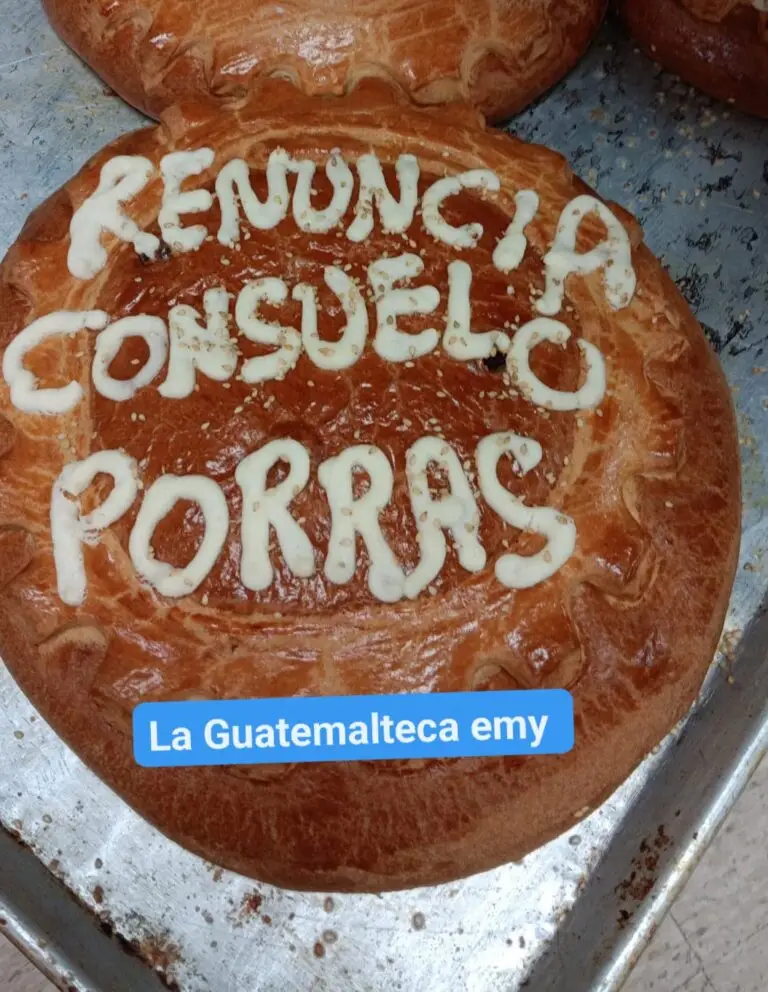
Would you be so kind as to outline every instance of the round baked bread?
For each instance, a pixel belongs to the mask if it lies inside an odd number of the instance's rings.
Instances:
[[[342,95],[365,76],[382,76],[399,84],[419,105],[469,101],[494,120],[511,116],[555,84],[580,59],[601,21],[607,0],[309,0],[286,3],[269,0],[110,0],[44,0],[44,5],[58,33],[126,100],[155,118],[173,103],[196,97],[240,95],[261,80],[276,76],[290,80],[304,93]]]
[[[258,100],[221,112],[199,104],[170,112],[161,125],[116,140],[31,216],[1,271],[0,652],[29,698],[88,765],[166,835],[214,862],[278,885],[311,889],[378,890],[441,882],[519,858],[595,809],[687,711],[713,658],[731,586],[739,538],[739,486],[734,415],[724,377],[685,301],[645,246],[633,218],[593,196],[556,153],[484,129],[475,112],[414,108],[378,84],[365,84],[344,100],[299,100],[290,86],[276,82]],[[576,745],[565,756],[148,769],[135,764],[130,713],[143,701],[533,688],[568,688],[575,705]]]
[[[627,22],[637,41],[652,58],[688,82],[722,100],[734,104],[744,112],[768,117],[768,0],[617,0]]]

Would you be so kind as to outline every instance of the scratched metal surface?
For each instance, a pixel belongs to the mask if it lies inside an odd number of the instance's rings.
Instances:
[[[280,891],[216,869],[164,840],[90,774],[39,718],[0,664],[0,871],[0,925],[61,987],[82,992],[149,992],[166,983],[185,992],[432,989],[496,992],[518,989],[609,992],[616,989],[677,888],[681,885],[767,745],[768,617],[763,610],[768,590],[765,463],[768,441],[768,293],[768,126],[725,112],[657,71],[609,24],[580,68],[544,101],[514,122],[518,133],[562,150],[585,179],[641,216],[649,244],[666,262],[711,334],[734,390],[742,438],[745,514],[743,551],[721,652],[691,716],[606,804],[572,832],[516,864],[448,886],[380,896],[309,895]],[[0,251],[11,243],[28,211],[69,177],[102,144],[139,123],[140,117],[115,98],[54,38],[34,0],[0,0]]]

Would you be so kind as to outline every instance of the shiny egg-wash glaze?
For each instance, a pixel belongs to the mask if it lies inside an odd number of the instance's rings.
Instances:
[[[383,77],[403,88],[417,103],[431,105],[458,101],[472,103],[491,119],[505,119],[553,86],[582,56],[602,20],[607,0],[308,0],[287,4],[263,0],[128,0],[47,0],[43,3],[58,34],[127,101],[154,117],[176,102],[200,96],[232,97],[274,76],[289,79],[302,92],[314,95],[343,95],[365,77]]]
[[[448,880],[516,858],[575,822],[609,793],[687,710],[713,655],[732,579],[739,534],[737,447],[730,399],[717,363],[681,296],[646,249],[632,219],[619,213],[631,236],[638,286],[631,304],[618,312],[607,305],[601,273],[568,280],[564,320],[606,355],[610,390],[599,411],[579,417],[524,410],[513,397],[498,397],[498,372],[435,355],[395,371],[367,354],[339,379],[302,362],[274,389],[279,416],[252,404],[232,421],[240,386],[201,383],[194,400],[167,410],[153,386],[123,408],[104,404],[96,393],[52,435],[49,421],[13,410],[3,389],[2,580],[0,648],[19,683],[63,737],[135,808],[178,842],[228,867],[285,886],[320,889],[382,890]],[[115,443],[149,456],[148,481],[163,468],[204,466],[227,484],[236,453],[291,427],[318,459],[371,420],[371,436],[399,463],[411,435],[434,416],[462,454],[497,425],[529,432],[544,446],[546,462],[528,480],[530,498],[545,499],[575,519],[580,540],[574,557],[546,584],[516,593],[499,586],[491,569],[469,576],[450,561],[436,594],[388,606],[370,599],[360,570],[350,585],[335,589],[322,579],[300,581],[280,571],[280,595],[245,596],[232,563],[237,535],[201,595],[170,602],[137,581],[125,549],[127,520],[87,552],[88,598],[82,609],[64,607],[56,595],[48,522],[50,487],[63,462]],[[535,188],[543,205],[528,229],[529,253],[520,268],[504,279],[488,267],[489,245],[465,253],[476,271],[475,324],[528,318],[560,212],[583,188],[556,154],[481,129],[474,115],[411,110],[377,89],[362,89],[345,107],[286,104],[282,85],[256,107],[244,103],[227,122],[201,107],[171,114],[163,126],[116,141],[33,216],[3,265],[2,345],[38,315],[58,308],[103,306],[115,314],[171,301],[213,279],[234,286],[256,267],[285,274],[332,259],[362,265],[370,248],[303,234],[284,221],[277,243],[256,230],[238,253],[207,243],[195,253],[141,265],[129,247],[112,248],[108,269],[90,283],[77,283],[65,274],[69,222],[111,155],[144,154],[154,161],[173,149],[212,146],[222,161],[241,155],[257,174],[271,145],[282,144],[322,162],[334,147],[350,159],[373,148],[385,164],[412,151],[427,176],[483,167],[497,172],[504,192],[493,206],[473,196],[457,198],[450,208],[500,231],[518,189]],[[267,769],[140,769],[131,758],[130,711],[139,701],[297,693],[443,691],[481,687],[565,686],[575,694],[577,746],[567,757],[301,765]],[[63,340],[45,352],[38,373],[89,382],[90,346]],[[196,523],[192,512],[158,530],[158,552],[181,557],[193,546]],[[400,489],[386,531],[406,560],[413,546]],[[537,372],[566,388],[573,354],[549,348]],[[424,238],[417,221],[411,231],[444,297],[442,248]],[[317,490],[309,488],[305,511],[320,549],[328,517]],[[154,181],[132,206],[139,222],[156,214],[160,184]],[[583,223],[580,251],[602,239],[600,224]],[[487,514],[482,521],[489,549],[504,534]],[[413,422],[400,436],[392,409]],[[380,255],[387,240],[377,233],[373,240]]]

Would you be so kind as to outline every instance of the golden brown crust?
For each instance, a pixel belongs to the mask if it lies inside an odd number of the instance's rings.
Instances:
[[[546,584],[518,593],[494,587],[489,571],[449,583],[445,593],[391,606],[357,600],[330,613],[301,606],[281,616],[259,601],[240,611],[192,598],[167,601],[136,580],[118,527],[87,552],[88,598],[80,610],[63,606],[56,593],[48,519],[51,484],[65,462],[90,451],[94,401],[55,421],[18,412],[1,388],[3,466],[0,493],[0,651],[25,692],[76,752],[134,807],[176,841],[220,864],[276,884],[313,889],[377,890],[440,882],[516,859],[572,824],[607,796],[687,710],[701,682],[719,637],[736,560],[739,534],[739,486],[734,415],[721,371],[685,302],[641,241],[636,225],[622,213],[633,237],[638,289],[630,306],[616,313],[607,306],[601,276],[572,277],[567,285],[568,315],[607,356],[610,392],[600,409],[564,438],[547,437],[563,458],[550,500],[576,521],[580,540],[574,557]],[[299,141],[319,159],[334,146],[354,158],[359,148],[373,149],[390,165],[404,150],[417,153],[425,173],[491,167],[502,181],[501,206],[510,212],[513,191],[536,188],[543,206],[527,232],[535,259],[550,245],[560,209],[584,188],[555,153],[483,130],[471,114],[393,106],[391,95],[366,86],[344,103],[284,101],[283,86],[273,85],[255,107],[244,101],[226,120],[199,107],[173,111],[160,127],[122,138],[93,159],[78,176],[33,215],[0,270],[0,347],[33,318],[58,308],[90,306],[127,272],[124,249],[111,249],[112,268],[88,284],[71,279],[66,269],[68,219],[94,187],[102,163],[117,153],[142,154],[156,162],[169,150],[210,146],[218,152],[215,167],[238,154],[258,170],[270,141]],[[133,761],[129,713],[140,700],[266,695],[460,690],[476,687],[566,687],[575,695],[576,747],[567,756],[302,765],[267,768],[146,770]],[[92,343],[80,338],[44,351],[45,369],[77,374],[86,387]],[[157,182],[131,205],[139,223],[157,213]]]
[[[309,0],[287,3],[240,0],[44,0],[46,9],[59,34],[126,100],[155,118],[171,104],[202,95],[235,96],[264,79],[277,76],[288,79],[306,94],[343,94],[368,75],[388,77],[422,105],[469,101],[494,120],[509,117],[553,85],[580,59],[602,19],[606,0]]]
[[[637,41],[651,57],[686,81],[748,113],[768,118],[768,12],[759,12],[752,0],[619,0],[619,5],[627,22]]]

